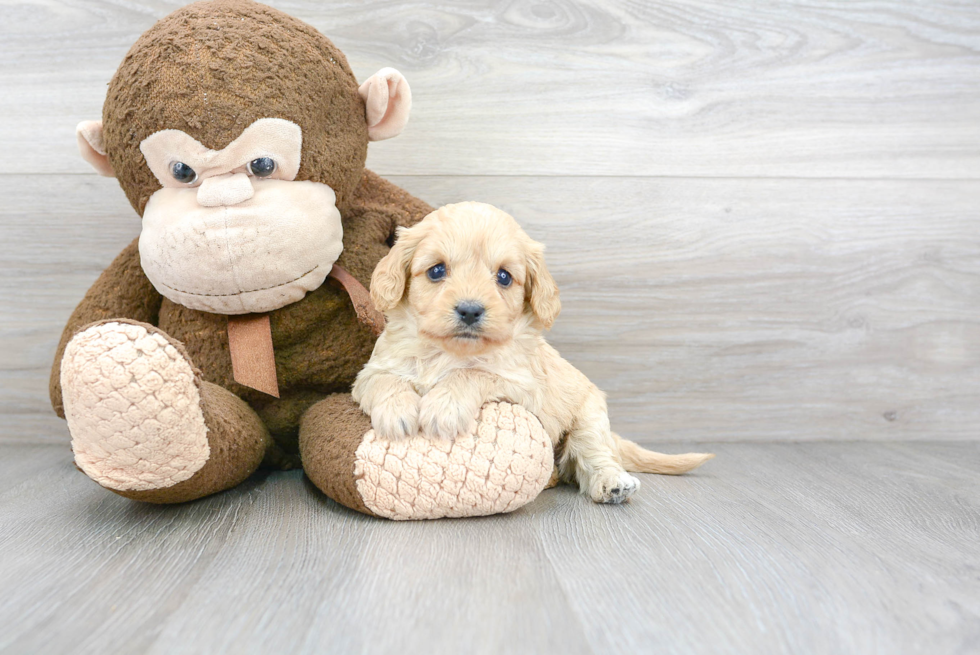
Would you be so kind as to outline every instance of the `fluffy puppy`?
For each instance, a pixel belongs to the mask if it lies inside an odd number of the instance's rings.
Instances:
[[[628,471],[680,475],[714,456],[710,454],[665,455],[646,450],[610,431],[605,395],[543,339],[541,332],[552,325],[560,311],[559,291],[545,264],[542,245],[531,240],[511,216],[487,204],[469,202],[443,206],[409,229],[399,228],[396,244],[374,271],[370,289],[373,302],[389,319],[370,360],[353,385],[353,397],[371,418],[374,429],[382,437],[394,441],[421,433],[432,438],[451,439],[474,428],[479,409],[487,401],[502,400],[521,405],[538,417],[557,450],[564,437],[558,464],[561,479],[578,484],[582,492],[597,502],[619,503],[628,499],[641,485]]]

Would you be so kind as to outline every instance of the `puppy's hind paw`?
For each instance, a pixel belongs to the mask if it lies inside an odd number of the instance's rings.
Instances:
[[[629,500],[641,486],[640,480],[624,471],[612,471],[608,473],[601,473],[596,475],[590,486],[589,494],[592,500],[598,503],[615,504],[620,504]]]

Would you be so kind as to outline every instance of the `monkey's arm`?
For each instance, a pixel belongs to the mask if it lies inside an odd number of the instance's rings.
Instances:
[[[344,249],[337,263],[367,287],[374,269],[380,259],[386,255],[394,241],[396,227],[411,227],[434,209],[431,206],[370,171],[365,169],[361,181],[348,206],[342,209],[344,238]]]
[[[353,212],[379,213],[389,217],[395,226],[410,227],[433,211],[433,207],[366,168],[352,200]]]
[[[62,356],[69,340],[81,327],[97,321],[114,318],[124,318],[157,325],[162,296],[154,289],[141,268],[138,247],[138,238],[124,249],[104,271],[88,291],[71,315],[64,329],[54,358],[49,385],[49,391],[53,409],[58,416],[64,418],[64,412],[60,380]]]

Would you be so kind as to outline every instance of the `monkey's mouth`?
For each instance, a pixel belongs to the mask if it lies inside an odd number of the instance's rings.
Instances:
[[[253,198],[232,206],[210,207],[200,205],[192,189],[163,188],[155,192],[146,205],[139,245],[142,267],[148,279],[161,294],[176,303],[196,310],[227,315],[267,312],[301,300],[307,293],[320,287],[343,248],[342,219],[334,204],[335,195],[329,186],[317,183],[265,180],[255,185]]]
[[[293,284],[316,272],[322,266],[318,265],[292,279],[281,283],[259,288],[242,290],[224,294],[210,293],[198,293],[170,287],[163,283],[159,283],[170,291],[191,296],[205,296],[215,298],[226,298],[237,297],[246,294],[272,290]]]

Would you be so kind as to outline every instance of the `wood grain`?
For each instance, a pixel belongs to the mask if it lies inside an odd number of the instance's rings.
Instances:
[[[980,165],[980,4],[948,0],[924,3],[896,0],[871,3],[765,3],[563,0],[505,3],[476,0],[440,4],[425,2],[324,3],[291,0],[270,2],[330,35],[345,52],[360,80],[386,65],[405,72],[414,90],[413,118],[402,137],[373,146],[369,164],[382,174],[767,176],[828,177],[978,178]],[[0,56],[6,65],[0,73],[0,141],[17,156],[0,158],[2,173],[77,173],[87,170],[75,153],[74,125],[99,116],[107,82],[138,35],[182,3],[153,0],[116,2],[25,0],[5,7],[0,33]]]
[[[547,243],[549,263],[562,291],[563,312],[549,340],[608,394],[613,427],[629,437],[659,440],[967,439],[980,437],[980,233],[976,232],[980,190],[975,182],[747,179],[731,180],[622,178],[422,177],[392,177],[399,184],[435,205],[469,199],[488,201],[513,213],[533,237]],[[68,314],[98,274],[137,233],[140,224],[113,181],[85,176],[48,178],[0,177],[0,194],[9,199],[0,212],[8,237],[0,245],[0,328],[6,347],[0,353],[1,414],[0,439],[7,441],[65,440],[63,424],[48,417],[47,376],[54,348]],[[55,179],[61,193],[40,207],[31,200],[44,194],[49,179]]]
[[[633,626],[637,629],[609,630],[597,619],[587,632],[594,652],[641,651],[675,653],[966,653],[980,645],[976,631],[980,602],[976,580],[966,575],[952,584],[940,571],[952,571],[975,558],[980,512],[973,471],[978,462],[976,444],[964,444],[954,459],[935,457],[926,443],[895,448],[881,444],[743,444],[719,447],[719,465],[695,477],[676,480],[644,476],[646,501],[629,506],[624,517],[571,505],[566,514],[548,512],[542,534],[562,534],[561,539],[548,539],[550,554],[569,598],[577,601],[579,616],[617,616],[617,626]]]
[[[130,502],[101,489],[71,467],[67,448],[0,445],[0,653],[347,653],[645,652],[699,654],[971,653],[980,648],[980,585],[974,573],[980,563],[980,445],[973,443],[715,444],[719,456],[695,474],[677,478],[643,475],[643,487],[628,506],[596,506],[566,487],[552,490],[515,514],[487,518],[402,524],[359,516],[325,499],[296,472],[257,476],[238,489],[183,506],[157,507]]]

